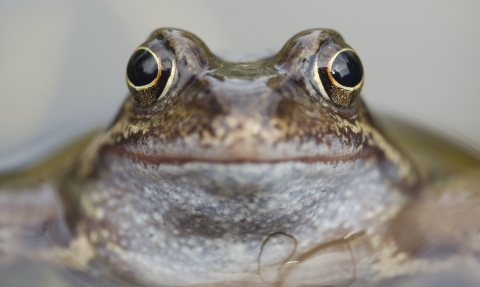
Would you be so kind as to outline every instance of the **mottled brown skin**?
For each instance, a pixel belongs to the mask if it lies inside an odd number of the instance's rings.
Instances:
[[[142,90],[129,86],[131,93],[113,123],[88,146],[70,172],[53,184],[52,190],[59,189],[61,198],[52,201],[54,206],[62,205],[53,220],[62,227],[66,219],[70,230],[50,228],[46,231],[67,239],[54,243],[54,254],[43,258],[60,257],[74,268],[82,269],[91,266],[117,277],[151,286],[215,285],[222,286],[266,285],[293,286],[389,286],[414,274],[428,274],[451,269],[459,262],[478,269],[479,224],[468,216],[479,217],[478,176],[426,189],[413,165],[377,128],[359,96],[360,88],[345,90],[329,84],[319,87],[317,68],[324,73],[329,60],[336,52],[349,47],[336,31],[315,29],[296,34],[276,55],[253,62],[227,62],[215,56],[199,38],[187,32],[174,29],[158,29],[141,47],[148,47],[173,74],[165,90],[155,86]],[[0,210],[0,231],[18,228],[22,222],[2,225]],[[447,205],[441,195],[458,199],[457,203]],[[461,213],[456,213],[458,206],[463,206]]]

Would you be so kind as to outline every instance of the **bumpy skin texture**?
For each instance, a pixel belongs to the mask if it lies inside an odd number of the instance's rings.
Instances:
[[[162,86],[149,86],[147,90],[129,85],[131,92],[113,123],[89,145],[69,173],[47,188],[45,201],[51,206],[35,222],[36,227],[57,218],[64,241],[55,244],[54,253],[76,269],[87,267],[148,286],[246,286],[390,286],[408,275],[449,270],[459,265],[476,268],[480,246],[478,218],[480,202],[477,173],[464,181],[450,182],[422,190],[419,176],[412,163],[380,133],[359,96],[362,81],[357,88],[343,90],[322,78],[316,71],[328,72],[329,59],[339,51],[350,48],[336,31],[315,29],[296,34],[276,55],[253,62],[227,62],[213,55],[201,40],[188,32],[174,29],[158,29],[140,46],[153,52],[164,69],[160,71]],[[13,216],[0,211],[0,236],[11,230],[23,232],[22,224],[4,220]],[[20,195],[0,197],[0,209],[12,202],[25,206]],[[46,228],[46,233],[55,239],[55,228]],[[16,241],[0,239],[0,244]],[[450,204],[449,196],[459,200]],[[65,219],[72,234],[66,231]]]

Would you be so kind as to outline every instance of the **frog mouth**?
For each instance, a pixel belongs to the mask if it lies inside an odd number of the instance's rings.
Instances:
[[[166,152],[157,154],[147,153],[137,149],[127,149],[118,147],[106,147],[105,154],[111,154],[128,158],[140,162],[153,165],[172,164],[182,164],[198,162],[200,163],[223,164],[247,164],[256,163],[260,164],[267,163],[271,164],[289,162],[315,163],[318,162],[332,163],[339,162],[348,162],[363,159],[382,156],[379,150],[374,148],[370,148],[364,149],[359,152],[350,154],[339,154],[329,155],[317,154],[308,156],[304,155],[276,156],[273,154],[265,154],[230,153],[226,151],[222,153],[204,152],[196,152],[170,153]]]
[[[319,138],[299,139],[294,138],[277,140],[267,134],[256,136],[243,131],[241,134],[224,138],[220,137],[206,138],[199,137],[175,138],[162,138],[157,135],[147,135],[131,137],[115,144],[102,144],[100,155],[106,155],[110,154],[125,157],[146,163],[158,165],[163,164],[182,164],[192,162],[198,162],[224,164],[237,163],[265,163],[298,162],[310,163],[319,162],[327,162],[354,161],[359,159],[372,158],[382,159],[385,155],[377,145],[369,144],[361,139],[341,138],[325,135]]]

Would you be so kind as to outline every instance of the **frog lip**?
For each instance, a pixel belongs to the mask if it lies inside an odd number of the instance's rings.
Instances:
[[[267,137],[263,138],[253,137],[246,133],[243,137],[230,140],[210,139],[204,143],[198,140],[181,138],[169,139],[164,139],[154,136],[132,137],[128,140],[122,141],[112,145],[103,145],[101,154],[126,157],[154,165],[169,164],[182,164],[192,162],[198,162],[223,164],[232,163],[259,163],[302,162],[309,163],[326,162],[353,161],[360,158],[380,158],[382,153],[378,146],[362,143],[345,141],[344,139],[332,138],[311,139],[300,141],[292,139],[274,141]]]
[[[134,157],[138,160],[142,162],[156,165],[167,164],[180,164],[195,163],[226,164],[270,164],[290,162],[317,163],[315,162],[326,162],[330,163],[342,161],[344,162],[357,160],[356,159],[368,157],[367,155],[360,156],[356,156],[326,157],[328,156],[306,157],[289,158],[279,159],[254,159],[244,158],[222,159],[185,158],[175,158],[157,157],[141,156],[135,155]]]
[[[308,163],[325,162],[329,163],[340,162],[354,161],[358,159],[373,157],[378,155],[378,150],[374,149],[368,149],[353,154],[333,155],[294,156],[284,157],[272,157],[264,156],[260,157],[248,156],[218,156],[206,157],[189,155],[187,156],[178,155],[174,156],[145,154],[137,151],[131,151],[117,147],[109,147],[107,153],[113,154],[130,158],[143,163],[156,165],[169,164],[183,164],[199,162],[199,163],[222,164],[269,164],[289,162],[299,162]]]

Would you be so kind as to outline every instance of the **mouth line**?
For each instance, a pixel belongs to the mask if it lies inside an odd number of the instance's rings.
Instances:
[[[117,147],[110,147],[105,150],[105,154],[112,154],[126,157],[146,164],[159,165],[166,164],[175,165],[179,165],[191,163],[224,164],[269,164],[295,162],[310,163],[329,163],[355,161],[355,160],[378,156],[378,152],[374,149],[369,149],[355,154],[347,155],[335,155],[331,156],[323,155],[274,158],[257,158],[245,156],[246,157],[210,157],[210,158],[190,156],[163,156],[147,155],[136,152],[130,151]]]

